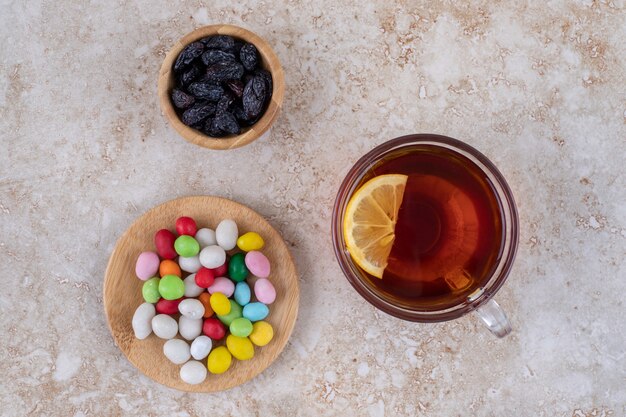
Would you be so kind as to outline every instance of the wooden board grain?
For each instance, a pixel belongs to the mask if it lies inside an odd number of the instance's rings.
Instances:
[[[115,342],[133,365],[150,378],[169,387],[191,392],[211,392],[229,389],[250,380],[267,368],[278,356],[285,346],[293,329],[297,315],[299,299],[298,277],[295,265],[287,246],[279,234],[264,218],[248,207],[224,198],[208,196],[192,196],[169,201],[150,210],[135,221],[119,239],[112,253],[106,270],[103,292],[103,300],[106,317]],[[139,340],[134,337],[131,321],[135,310],[143,301],[141,290],[143,282],[135,276],[135,262],[141,252],[155,249],[153,237],[158,230],[164,228],[174,231],[175,220],[181,216],[189,216],[195,219],[199,227],[209,227],[214,229],[221,220],[231,218],[237,223],[241,234],[253,230],[263,237],[266,243],[262,251],[271,262],[272,270],[269,278],[277,291],[277,299],[270,307],[270,314],[266,320],[274,327],[274,339],[264,347],[256,347],[254,359],[246,361],[233,360],[233,365],[226,373],[219,375],[208,374],[207,379],[202,384],[188,385],[179,378],[180,365],[175,365],[165,358],[162,348],[165,341],[152,334],[146,340]]]

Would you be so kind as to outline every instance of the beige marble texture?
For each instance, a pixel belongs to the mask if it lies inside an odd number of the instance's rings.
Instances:
[[[534,1],[298,1],[0,1],[0,277],[0,413],[4,416],[548,416],[626,416],[626,260],[626,0]],[[301,275],[301,306],[295,330],[281,357],[259,377],[226,393],[197,395],[170,390],[141,375],[113,344],[102,309],[103,271],[118,236],[143,212],[167,199],[196,194],[222,195],[248,205],[269,219],[289,243]],[[497,296],[516,330],[504,340],[494,339],[472,315],[449,323],[429,325],[404,322],[378,312],[359,297],[343,277],[333,255],[329,233],[331,209],[338,186],[350,165],[368,149],[393,137],[416,132],[441,133],[464,140],[489,156],[507,177],[519,204],[521,235],[518,257],[510,279]],[[287,86],[283,111],[268,137],[242,149],[225,152],[204,150],[184,142],[163,119],[157,102],[156,79],[164,54],[176,40],[196,27],[212,23],[233,23],[257,32],[273,45],[285,69]]]

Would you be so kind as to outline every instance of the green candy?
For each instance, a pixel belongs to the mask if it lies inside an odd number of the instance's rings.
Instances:
[[[192,257],[197,255],[200,250],[200,246],[198,242],[192,237],[187,235],[181,235],[175,240],[174,247],[177,254],[183,257]]]
[[[231,323],[229,327],[231,334],[240,337],[246,337],[250,335],[253,329],[253,326],[251,321],[245,318],[241,317],[241,318],[234,319]]]
[[[146,281],[145,281],[142,287],[142,293],[144,300],[148,303],[156,303],[161,297],[159,290],[160,278],[154,277]]]
[[[184,294],[185,290],[185,286],[183,281],[179,277],[175,275],[164,275],[161,279],[158,285],[158,291],[163,298],[167,300],[175,300],[181,298]]]
[[[248,277],[249,271],[245,264],[245,253],[237,253],[231,257],[228,266],[228,272],[229,276],[233,281],[238,282],[242,282]]]
[[[229,299],[231,305],[231,309],[229,314],[223,315],[217,315],[217,317],[225,326],[230,326],[232,322],[236,319],[243,317],[242,311],[242,307],[232,299]]]

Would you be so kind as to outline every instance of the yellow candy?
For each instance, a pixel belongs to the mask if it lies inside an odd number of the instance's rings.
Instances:
[[[226,343],[227,348],[234,357],[239,360],[246,360],[251,359],[254,355],[254,347],[251,341],[246,337],[238,337],[231,334],[227,336]]]
[[[217,293],[212,294],[210,298],[210,305],[214,312],[219,315],[226,315],[230,313],[231,309],[231,305],[229,299],[224,294],[215,292]]]
[[[253,329],[251,333],[248,337],[256,346],[264,346],[268,344],[272,339],[274,334],[272,326],[268,322],[264,321],[258,321],[253,324]]]
[[[242,250],[246,252],[255,251],[262,249],[264,245],[264,241],[262,237],[258,234],[254,232],[248,232],[238,238],[237,242],[237,246]]]
[[[221,346],[216,348],[211,351],[208,357],[207,364],[208,370],[213,374],[219,374],[223,373],[228,370],[231,365],[232,359],[232,355],[225,346]]]

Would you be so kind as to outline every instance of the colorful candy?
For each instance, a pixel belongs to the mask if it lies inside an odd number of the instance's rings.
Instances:
[[[169,339],[163,346],[163,351],[165,356],[173,363],[178,365],[183,364],[189,360],[191,356],[190,351],[190,346],[184,341],[180,339]]]
[[[175,337],[178,331],[178,325],[176,321],[171,316],[164,314],[158,314],[152,318],[151,323],[152,329],[156,336],[163,339],[171,339]]]
[[[177,254],[174,247],[174,243],[177,237],[170,231],[166,229],[160,229],[155,235],[154,240],[156,251],[161,258],[168,259],[172,259],[176,258]]]
[[[251,359],[254,355],[254,346],[250,340],[246,337],[239,337],[232,335],[227,336],[226,342],[226,346],[228,350],[232,355],[234,357],[239,360],[247,360]]]
[[[153,252],[142,252],[139,256],[136,262],[135,272],[138,278],[145,281],[155,276],[159,268],[159,258],[157,254]]]
[[[200,362],[194,360],[190,360],[181,367],[180,372],[180,376],[183,381],[191,385],[201,384],[206,378],[207,374],[207,367]]]
[[[195,276],[195,282],[198,287],[205,288],[209,288],[214,283],[215,279],[215,275],[212,269],[204,268],[206,267],[201,267],[198,271]]]
[[[240,282],[245,280],[248,276],[249,272],[246,266],[245,261],[245,255],[242,253],[237,253],[232,256],[229,262],[228,269],[228,274],[231,279],[236,282]]]
[[[231,365],[232,361],[232,355],[225,346],[219,346],[210,352],[208,357],[207,364],[208,371],[214,374],[221,374],[227,371]]]
[[[235,287],[234,294],[235,301],[240,305],[244,306],[250,302],[251,296],[251,291],[249,285],[245,282],[238,282]]]
[[[260,347],[267,345],[272,339],[274,334],[272,326],[268,322],[264,321],[258,321],[253,324],[253,329],[249,336],[248,336],[252,343]]]
[[[258,251],[264,247],[264,241],[262,237],[258,233],[252,232],[248,232],[238,238],[237,242],[237,246],[243,251],[247,252],[254,251]]]
[[[192,218],[183,216],[177,219],[175,223],[176,230],[179,235],[187,235],[193,237],[196,233],[197,229],[196,222]]]
[[[216,235],[217,244],[225,250],[228,251],[234,249],[237,243],[238,235],[238,229],[237,224],[232,220],[228,219],[226,220],[222,220],[218,225],[215,231]]]
[[[148,337],[152,332],[152,327],[151,323],[152,319],[156,314],[154,305],[147,302],[140,305],[136,310],[133,316],[132,321],[132,327],[136,338],[142,340]]]
[[[265,278],[261,278],[256,281],[254,285],[254,292],[257,300],[267,305],[271,304],[275,301],[276,297],[276,291],[274,287],[269,280]]]
[[[154,237],[156,252],[142,252],[137,259],[135,269],[137,277],[143,280],[142,293],[145,302],[138,306],[132,318],[133,332],[138,339],[145,339],[153,332],[156,337],[167,340],[163,345],[163,353],[173,364],[180,365],[180,378],[188,384],[198,384],[204,381],[208,373],[219,374],[226,372],[231,366],[233,357],[239,360],[248,360],[254,357],[255,346],[262,347],[269,343],[274,335],[272,326],[264,320],[269,314],[268,306],[276,300],[276,289],[267,278],[270,274],[270,262],[261,251],[266,243],[258,233],[248,232],[240,236],[237,224],[231,219],[222,220],[214,230],[207,228],[198,228],[194,219],[184,216],[176,220],[176,234],[166,229],[159,230]],[[214,341],[225,339],[225,346],[214,347]],[[225,251],[232,251],[229,257]]]
[[[202,248],[213,245],[217,245],[217,242],[215,233],[212,229],[206,228],[202,228],[197,231],[194,237],[198,242]]]
[[[142,289],[142,295],[144,299],[147,303],[156,303],[161,297],[159,290],[159,285],[160,279],[155,277],[144,282]]]
[[[215,245],[211,245],[203,248],[199,255],[199,260],[202,266],[209,269],[216,268],[220,266],[225,263],[226,259],[226,253],[222,247]]]
[[[197,255],[200,251],[200,246],[198,242],[191,236],[187,235],[180,235],[176,240],[174,244],[175,249],[178,254],[183,257],[192,257]]]
[[[220,340],[225,336],[226,330],[224,326],[221,321],[215,318],[208,318],[204,320],[204,321],[202,330],[204,334],[214,340]]]
[[[264,319],[268,316],[269,312],[269,308],[264,304],[260,302],[252,302],[243,307],[243,316],[253,322],[259,321]]]
[[[198,299],[184,299],[178,306],[178,309],[181,314],[191,319],[198,319],[202,318],[205,312],[205,309],[203,305]]]
[[[210,300],[210,304],[214,312],[218,315],[227,315],[231,310],[231,304],[229,299],[222,293],[217,292],[212,294]]]
[[[182,278],[182,273],[178,263],[172,260],[165,259],[160,263],[159,270],[159,275],[162,277],[166,275],[175,275]]]
[[[182,280],[178,276],[174,275],[167,275],[161,278],[158,286],[158,290],[161,296],[162,297],[168,300],[175,300],[180,298],[184,296],[185,286]]]
[[[252,322],[245,318],[241,317],[233,320],[231,323],[229,329],[232,335],[240,337],[246,337],[250,335],[253,329]]]
[[[270,264],[268,259],[261,252],[257,251],[250,251],[245,256],[245,263],[250,272],[254,275],[260,278],[267,278],[270,273]]]

